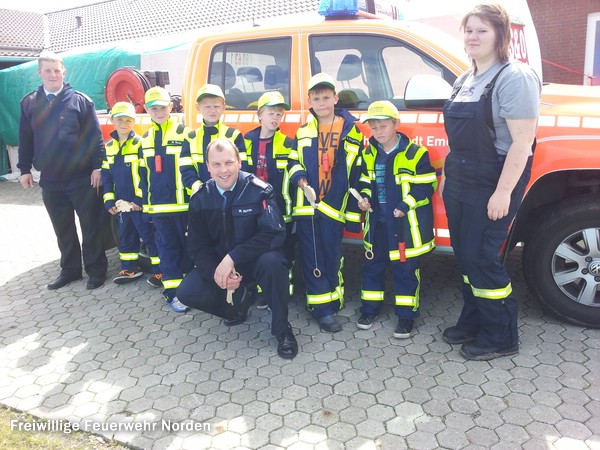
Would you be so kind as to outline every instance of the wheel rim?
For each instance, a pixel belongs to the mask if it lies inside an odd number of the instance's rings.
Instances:
[[[600,296],[598,290],[600,283],[600,230],[596,228],[588,228],[573,233],[563,240],[557,247],[554,254],[552,264],[552,275],[557,286],[569,299],[583,305],[600,307]]]

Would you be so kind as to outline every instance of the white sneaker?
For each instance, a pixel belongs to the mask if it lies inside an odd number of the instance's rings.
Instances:
[[[174,312],[181,313],[188,311],[188,307],[179,301],[177,297],[174,297],[172,300],[167,302],[167,303]]]

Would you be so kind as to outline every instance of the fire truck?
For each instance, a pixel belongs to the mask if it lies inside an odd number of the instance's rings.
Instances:
[[[450,94],[452,84],[468,66],[461,42],[425,23],[383,18],[368,9],[374,2],[333,0],[321,2],[321,17],[308,20],[291,20],[269,26],[230,29],[222,33],[204,34],[190,45],[182,86],[182,120],[191,128],[200,127],[202,118],[195,109],[195,92],[205,83],[218,84],[225,92],[227,107],[223,122],[245,132],[257,126],[256,101],[264,91],[279,90],[292,108],[285,115],[280,129],[289,136],[294,136],[296,129],[310,117],[306,88],[308,78],[321,71],[336,78],[339,107],[347,108],[359,119],[364,118],[369,103],[375,100],[390,100],[399,108],[402,131],[429,150],[432,163],[440,177],[448,148],[441,107]],[[545,309],[565,321],[589,327],[600,327],[600,87],[546,84],[543,88],[542,103],[532,174],[520,209],[511,227],[504,256],[516,246],[522,247],[522,267],[530,291]],[[451,252],[448,228],[442,197],[436,192],[434,199],[436,245],[439,252]],[[513,28],[513,55],[519,59],[526,55],[523,24],[517,23]],[[147,117],[139,115],[140,132],[149,124]],[[359,242],[360,236],[346,235],[349,241]],[[364,135],[369,136],[369,129],[361,124]],[[392,8],[391,15],[400,14]]]

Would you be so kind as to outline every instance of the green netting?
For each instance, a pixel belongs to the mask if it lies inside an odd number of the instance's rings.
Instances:
[[[105,86],[110,74],[117,69],[129,66],[139,68],[141,56],[139,52],[134,52],[117,47],[90,50],[90,49],[62,53],[67,71],[65,78],[75,89],[88,95],[94,102],[97,109],[106,109]],[[37,61],[32,61],[6,69],[0,71],[0,140],[9,145],[18,145],[18,130],[20,111],[19,102],[28,93],[36,89],[41,82],[37,72]]]

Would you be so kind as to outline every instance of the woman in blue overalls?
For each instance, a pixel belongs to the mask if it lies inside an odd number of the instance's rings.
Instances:
[[[465,49],[474,67],[456,81],[452,97],[444,106],[444,118],[450,151],[445,162],[443,195],[452,245],[463,274],[463,307],[456,326],[448,328],[443,332],[443,339],[450,344],[462,344],[461,353],[468,359],[485,360],[517,353],[519,348],[517,327],[518,305],[506,270],[499,258],[500,249],[508,235],[508,228],[516,213],[529,178],[539,107],[541,83],[531,68],[523,63],[509,62],[510,22],[506,11],[498,5],[478,5],[462,21]]]

